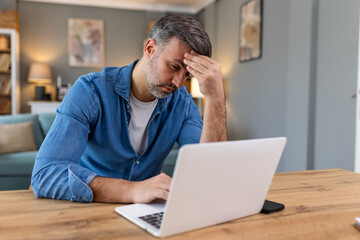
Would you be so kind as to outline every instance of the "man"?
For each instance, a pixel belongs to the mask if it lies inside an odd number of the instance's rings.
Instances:
[[[221,141],[226,141],[226,120],[225,99],[220,65],[211,59],[211,44],[208,36],[199,23],[190,17],[179,15],[169,15],[156,22],[147,39],[142,58],[128,66],[120,68],[104,68],[101,73],[92,73],[79,78],[69,92],[58,109],[56,118],[37,155],[32,177],[32,186],[36,196],[85,202],[92,202],[144,203],[159,199],[167,199],[171,178],[160,171],[165,158],[177,140],[180,146],[190,143]],[[206,98],[203,123],[197,107],[183,85],[184,82],[191,74],[199,80],[200,90]]]

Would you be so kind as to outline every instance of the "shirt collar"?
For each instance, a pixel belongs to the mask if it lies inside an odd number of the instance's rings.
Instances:
[[[138,61],[139,60],[135,60],[134,62],[129,65],[122,68],[119,75],[113,90],[127,101],[129,102],[130,96],[130,89],[132,76],[132,72],[134,67]]]

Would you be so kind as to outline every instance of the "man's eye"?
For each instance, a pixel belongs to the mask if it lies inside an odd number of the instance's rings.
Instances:
[[[179,67],[175,65],[171,64],[171,68],[175,70],[179,70]]]

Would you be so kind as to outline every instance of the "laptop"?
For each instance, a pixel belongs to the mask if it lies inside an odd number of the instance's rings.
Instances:
[[[180,148],[177,159],[167,201],[157,201],[147,204],[133,204],[117,207],[115,211],[140,227],[144,229],[156,237],[165,237],[217,224],[239,218],[259,213],[263,205],[279,161],[286,143],[286,137],[274,138],[195,144],[186,145]]]

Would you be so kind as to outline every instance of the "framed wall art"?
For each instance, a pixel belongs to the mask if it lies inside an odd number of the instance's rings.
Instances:
[[[104,62],[105,57],[104,54],[104,24],[103,20],[82,19],[70,18],[68,21],[68,57],[69,65],[75,67],[103,67],[105,63]]]
[[[262,22],[263,0],[249,0],[242,4],[240,8],[240,23],[239,60],[241,62],[245,62],[261,58],[262,52]]]

